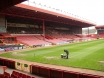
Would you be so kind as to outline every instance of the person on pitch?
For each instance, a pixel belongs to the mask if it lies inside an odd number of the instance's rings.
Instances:
[[[66,59],[68,59],[69,51],[68,50],[64,50],[65,53],[66,51]]]

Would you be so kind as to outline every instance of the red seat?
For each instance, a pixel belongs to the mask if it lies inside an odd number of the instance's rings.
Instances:
[[[24,75],[21,73],[20,72],[19,77],[22,77]]]
[[[15,71],[13,71],[11,75],[11,77],[16,78],[18,78],[20,74],[19,72]]]
[[[14,78],[16,76],[13,74],[11,74],[11,77]]]
[[[16,73],[16,71],[14,71],[13,70],[12,75],[15,75]]]
[[[27,75],[27,78],[33,78],[31,76]]]
[[[6,76],[10,77],[10,73],[4,72],[4,76]]]
[[[21,78],[15,75],[10,76],[13,78]]]
[[[0,74],[0,78],[3,78],[3,74]]]
[[[27,76],[28,75],[24,74],[23,73],[22,78],[27,78]]]
[[[10,78],[10,76],[8,76],[4,75],[3,78]]]

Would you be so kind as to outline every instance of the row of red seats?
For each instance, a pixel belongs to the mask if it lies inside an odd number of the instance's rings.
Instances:
[[[9,74],[11,73],[5,72],[3,73],[5,74],[0,74],[0,78],[36,78],[34,77],[20,72],[14,71],[13,71],[11,75]]]
[[[104,78],[104,76],[100,76],[91,74],[82,73],[70,71],[58,69],[52,68],[41,66],[35,65],[31,65],[31,70],[32,68],[31,73],[33,74],[41,76],[47,78]]]

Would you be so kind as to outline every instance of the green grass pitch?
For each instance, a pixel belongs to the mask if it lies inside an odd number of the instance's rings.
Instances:
[[[19,52],[17,54],[19,55],[13,55],[13,52],[10,52],[2,54],[0,56],[11,58],[21,59],[30,61],[35,62],[39,62],[47,64],[52,64],[56,65],[69,66],[77,68],[82,68],[89,69],[93,70],[104,71],[104,65],[99,61],[103,61],[104,64],[104,39],[100,39],[98,40],[91,41],[85,42],[83,42],[71,44],[56,46],[42,48],[38,48],[30,51]],[[59,56],[62,54],[64,54],[66,53],[62,50],[66,49],[69,50],[69,59],[63,59]],[[21,56],[21,54],[24,54],[24,56]]]

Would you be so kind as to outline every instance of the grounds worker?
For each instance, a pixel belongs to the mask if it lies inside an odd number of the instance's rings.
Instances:
[[[68,59],[69,51],[68,50],[64,50],[65,53],[66,51],[66,59]]]

